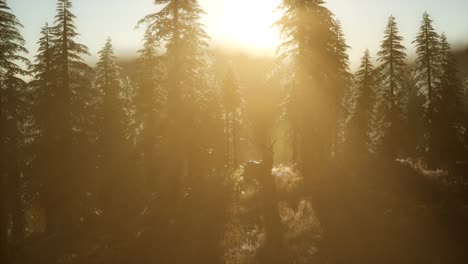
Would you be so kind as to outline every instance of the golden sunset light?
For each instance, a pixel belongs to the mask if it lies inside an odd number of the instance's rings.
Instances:
[[[0,0],[0,264],[468,264],[468,1],[379,0]]]
[[[280,5],[280,0],[258,0],[254,1],[248,0],[240,0],[234,1],[228,0],[224,0],[224,14],[222,20],[222,40],[232,43],[248,49],[259,50],[263,50],[273,54],[279,42],[279,33],[277,29],[272,26],[281,16],[281,11],[273,12]],[[247,6],[250,8],[245,8]]]

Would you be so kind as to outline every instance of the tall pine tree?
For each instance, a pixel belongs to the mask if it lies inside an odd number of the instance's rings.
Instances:
[[[169,180],[172,187],[167,189],[175,193],[177,178],[182,176],[186,177],[191,174],[192,159],[196,155],[198,147],[190,137],[190,131],[197,115],[198,107],[196,103],[199,95],[203,94],[203,89],[208,89],[209,80],[207,74],[208,37],[200,20],[204,12],[197,1],[189,0],[155,0],[155,4],[162,5],[161,10],[142,19],[139,23],[148,24],[146,35],[151,40],[159,44],[165,43],[166,51],[166,71],[165,87],[167,91],[167,120],[165,136],[166,145],[165,149],[168,159],[166,171],[172,175],[178,175]]]
[[[345,157],[352,163],[362,166],[363,159],[368,158],[370,153],[369,151],[370,143],[369,136],[371,131],[375,97],[375,75],[374,68],[372,64],[369,50],[366,50],[361,60],[361,64],[355,75],[355,81],[354,88],[352,92],[351,107],[346,126],[347,130],[346,137],[346,144]]]
[[[294,107],[288,111],[288,117],[295,121],[296,127],[294,128],[299,135],[295,137],[300,142],[299,158],[303,167],[303,172],[307,180],[316,171],[321,171],[329,161],[333,152],[333,147],[337,131],[337,120],[341,98],[345,88],[343,87],[349,77],[347,70],[348,58],[346,52],[347,46],[345,42],[339,25],[328,8],[324,7],[324,1],[295,0],[297,1],[282,1],[279,9],[283,11],[283,15],[275,24],[280,30],[283,42],[279,47],[280,59],[286,62],[292,62],[293,70],[291,77],[291,86],[289,99],[294,101],[286,104]]]
[[[17,242],[17,240],[22,239],[24,228],[24,209],[21,202],[21,180],[20,159],[19,155],[21,144],[21,133],[20,128],[21,124],[22,96],[25,92],[26,83],[18,76],[28,74],[20,65],[20,63],[29,64],[28,60],[21,55],[27,53],[25,42],[19,31],[22,26],[5,1],[1,0],[0,5],[0,123],[0,262],[5,263],[10,263],[11,241]]]
[[[188,245],[181,245],[181,248],[167,248],[164,241],[168,239],[177,239],[182,237],[184,233],[202,229],[210,228],[206,225],[195,227],[195,222],[204,223],[210,222],[201,218],[211,215],[211,211],[201,215],[200,211],[209,210],[199,205],[208,198],[203,188],[214,168],[215,155],[220,155],[215,139],[222,139],[223,134],[219,95],[213,88],[213,79],[210,75],[208,57],[208,38],[204,26],[200,21],[204,13],[197,0],[154,0],[154,4],[158,5],[158,11],[145,17],[139,23],[148,25],[145,37],[164,51],[164,65],[165,73],[161,81],[163,85],[164,92],[167,96],[165,102],[161,150],[164,166],[158,176],[156,192],[160,198],[152,205],[158,208],[154,219],[159,221],[157,242],[160,246],[158,252],[153,252],[161,262],[184,262],[195,261],[186,254],[180,254],[180,251],[194,250]],[[184,212],[174,219],[176,207],[171,205],[177,201],[184,201],[183,205],[179,205],[179,210]],[[212,122],[218,124],[215,129],[205,125]],[[166,225],[170,221],[177,221],[176,225]],[[212,109],[216,109],[216,113],[208,113]],[[194,217],[199,220],[187,221]],[[200,257],[211,255],[202,253]]]
[[[81,57],[88,54],[87,48],[74,40],[78,35],[74,23],[75,15],[71,12],[72,4],[70,0],[58,0],[57,7],[57,13],[54,27],[44,32],[39,52],[37,65],[44,64],[37,68],[36,82],[42,79],[41,89],[45,90],[42,105],[48,105],[48,110],[54,113],[53,117],[44,120],[43,132],[38,140],[44,140],[43,146],[48,146],[42,149],[39,156],[47,156],[48,158],[43,165],[46,172],[46,177],[43,182],[44,186],[43,201],[46,209],[47,221],[47,231],[65,233],[78,225],[80,217],[78,213],[80,192],[80,188],[83,181],[78,177],[82,166],[80,160],[84,155],[81,148],[84,135],[83,131],[85,118],[81,116],[84,112],[84,107],[89,99],[90,84],[89,77],[91,70]],[[49,63],[50,56],[50,69],[45,68]]]
[[[34,176],[39,182],[46,183],[49,179],[50,173],[54,164],[49,158],[49,144],[53,142],[52,133],[52,125],[54,121],[54,115],[51,115],[55,109],[52,104],[54,96],[54,92],[55,78],[57,73],[56,68],[53,63],[54,56],[52,40],[52,28],[47,24],[41,29],[40,38],[37,44],[39,47],[34,62],[30,66],[30,71],[33,76],[33,80],[29,84],[32,94],[33,99],[32,114],[34,122],[34,126],[36,133],[33,143],[33,149],[34,153],[39,153],[42,155],[36,155],[31,164],[32,171],[34,171]]]
[[[433,166],[437,159],[437,150],[433,148],[436,141],[434,137],[436,126],[434,122],[434,117],[436,110],[436,100],[438,93],[436,90],[436,86],[439,66],[440,38],[432,26],[432,21],[427,13],[424,13],[419,32],[415,40],[417,57],[416,66],[413,72],[417,87],[421,93],[425,95],[426,99],[425,107],[426,109],[424,117],[427,129],[426,138],[426,142],[424,147],[428,160],[429,165]]]
[[[332,101],[333,99],[335,105],[332,109],[332,114],[329,121],[330,129],[332,132],[331,142],[329,143],[331,153],[335,158],[340,150],[338,146],[340,139],[340,121],[346,118],[346,109],[344,108],[343,101],[347,90],[348,92],[352,83],[352,75],[349,68],[349,57],[347,52],[350,47],[346,44],[346,40],[343,32],[342,31],[341,22],[335,18],[332,27],[333,36],[331,45],[332,47],[330,55],[332,63],[331,62],[332,67],[331,71],[335,71],[335,75],[331,75],[332,81],[331,89],[333,94]]]
[[[48,124],[50,124],[52,118],[50,114],[51,110],[50,106],[51,98],[53,95],[54,74],[56,74],[53,62],[54,56],[52,40],[52,28],[47,24],[41,29],[40,36],[38,43],[39,47],[33,64],[31,64],[30,71],[33,75],[33,80],[28,84],[33,90],[36,105],[35,108],[35,117],[34,117],[37,128],[40,131],[41,135],[44,134]],[[42,140],[43,143],[46,140]]]
[[[150,191],[154,191],[155,183],[156,179],[159,175],[161,167],[157,156],[161,146],[161,131],[160,129],[163,112],[163,106],[165,102],[165,94],[161,86],[162,74],[161,58],[157,53],[157,46],[155,41],[149,33],[145,34],[144,46],[139,52],[138,66],[139,70],[135,84],[135,115],[138,129],[137,144],[137,151],[142,161],[145,182],[146,181]]]
[[[460,132],[460,128],[463,124],[462,119],[463,110],[462,101],[462,84],[458,77],[457,65],[446,36],[443,33],[440,38],[440,48],[437,60],[439,63],[437,73],[437,81],[434,86],[434,121],[433,141],[432,145],[435,158],[443,165],[453,165],[460,156],[462,150],[460,147],[462,144]]]
[[[376,70],[377,92],[376,94],[377,98],[376,113],[374,123],[375,130],[373,132],[372,139],[375,145],[375,151],[385,158],[392,159],[396,158],[400,150],[397,146],[402,135],[403,113],[403,98],[405,95],[405,74],[406,60],[405,47],[401,44],[404,38],[400,36],[395,17],[391,16],[388,21],[384,39],[381,44],[378,54],[378,61],[381,63]]]
[[[131,144],[127,135],[129,119],[125,111],[125,93],[120,75],[120,69],[116,64],[114,52],[111,40],[109,37],[104,46],[99,52],[99,60],[95,68],[96,76],[94,85],[98,92],[99,96],[98,109],[100,113],[98,120],[98,149],[100,152],[99,167],[101,168],[100,194],[100,205],[107,216],[108,221],[123,216],[120,214],[130,206],[124,202],[129,199],[125,194],[130,193],[125,189],[131,184],[127,177],[132,173],[128,169],[132,167],[130,163]]]

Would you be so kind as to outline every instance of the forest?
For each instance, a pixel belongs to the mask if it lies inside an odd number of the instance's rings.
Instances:
[[[276,58],[230,54],[210,46],[210,38],[202,21],[205,12],[197,0],[153,0],[155,8],[134,25],[145,30],[143,44],[134,59],[119,58],[110,36],[103,36],[97,64],[91,65],[83,59],[90,54],[86,43],[80,43],[77,21],[82,18],[75,11],[71,0],[57,0],[54,21],[44,21],[36,51],[28,50],[21,32],[23,25],[5,0],[0,0],[0,264],[91,264],[202,263],[206,264],[395,263],[468,263],[468,46],[452,48],[442,28],[436,28],[430,13],[413,14],[420,26],[417,35],[410,37],[416,55],[410,57],[399,29],[398,17],[389,16],[382,34],[367,42],[380,45],[378,53],[365,52],[355,72],[351,70],[348,44],[339,19],[323,0],[280,0],[281,18],[272,26],[279,30],[281,39]],[[28,60],[28,51],[35,57]]]

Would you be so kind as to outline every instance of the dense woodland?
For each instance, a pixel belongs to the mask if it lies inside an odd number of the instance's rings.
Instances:
[[[410,59],[398,28],[398,19],[390,15],[386,29],[368,44],[380,43],[380,51],[375,55],[366,50],[357,72],[351,73],[346,39],[338,19],[322,0],[283,0],[279,8],[283,15],[274,25],[282,34],[277,59],[227,54],[209,47],[209,37],[199,19],[205,14],[196,0],[154,0],[155,11],[134,24],[145,29],[144,40],[137,59],[123,61],[116,56],[111,39],[104,38],[97,65],[88,65],[84,59],[89,53],[85,43],[77,43],[76,19],[71,0],[58,0],[55,20],[44,24],[33,61],[28,60],[25,42],[20,33],[22,25],[4,0],[0,0],[0,264],[31,263],[301,263],[468,263],[468,52],[453,49],[442,29],[434,28],[430,14],[415,14],[415,20],[421,20],[419,34],[410,37],[416,50],[416,59]]]

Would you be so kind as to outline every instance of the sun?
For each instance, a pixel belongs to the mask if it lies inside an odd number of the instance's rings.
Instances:
[[[222,19],[223,27],[223,38],[230,43],[246,48],[251,49],[269,52],[273,53],[278,45],[279,39],[278,30],[272,26],[281,16],[280,12],[274,10],[280,5],[280,0],[224,0],[224,15]]]

